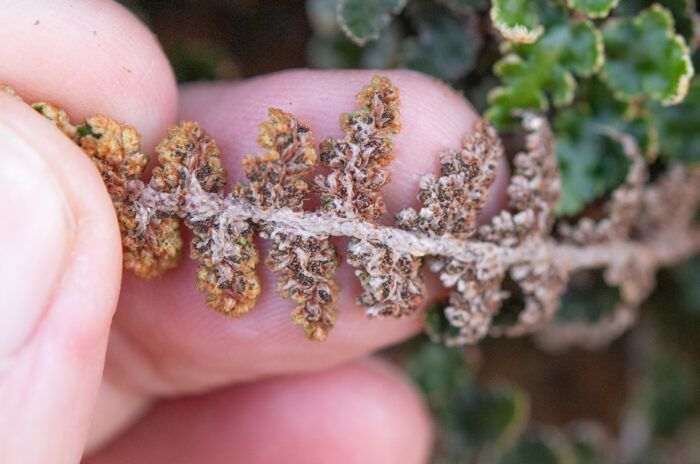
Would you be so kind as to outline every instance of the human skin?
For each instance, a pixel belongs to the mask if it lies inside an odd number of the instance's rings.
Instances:
[[[204,306],[204,297],[194,288],[194,262],[185,258],[180,266],[158,279],[146,282],[122,272],[119,233],[110,199],[92,162],[44,118],[16,99],[0,94],[0,221],[0,463],[72,463],[84,458],[87,463],[269,462],[426,463],[431,445],[431,421],[420,396],[400,373],[366,356],[420,332],[421,317],[369,321],[353,300],[361,292],[352,268],[343,263],[336,275],[341,284],[338,323],[324,343],[309,342],[288,318],[294,304],[274,294],[276,277],[258,265],[263,291],[254,310],[240,320],[229,320]],[[152,155],[155,144],[178,119],[194,119],[217,140],[231,180],[243,180],[239,162],[246,153],[260,152],[255,142],[256,130],[271,105],[292,113],[313,129],[317,140],[342,134],[337,124],[339,113],[355,109],[354,94],[371,79],[373,71],[290,71],[240,82],[185,85],[177,89],[171,68],[152,34],[121,5],[103,0],[15,2],[0,0],[0,84],[9,84],[27,101],[48,101],[66,110],[75,122],[98,112],[133,125],[142,135],[143,151]],[[439,83],[416,73],[384,72],[400,90],[402,132],[393,138],[396,150],[391,182],[384,191],[390,218],[415,197],[418,175],[437,170],[436,153],[447,147],[458,147],[463,134],[471,129],[477,116],[463,98]],[[487,216],[504,200],[502,175],[487,210]],[[429,277],[426,303],[445,293]]]

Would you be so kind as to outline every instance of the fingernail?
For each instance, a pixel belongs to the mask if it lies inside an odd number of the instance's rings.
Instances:
[[[74,221],[65,195],[58,179],[37,149],[4,125],[0,124],[0,362],[13,356],[31,336],[43,315],[48,308],[57,289],[71,248],[74,231]]]

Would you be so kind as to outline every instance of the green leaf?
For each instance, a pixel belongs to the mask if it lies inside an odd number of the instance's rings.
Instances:
[[[443,341],[459,335],[459,329],[451,324],[445,316],[444,311],[446,304],[444,303],[434,303],[428,307],[424,316],[425,330],[426,334],[434,341]]]
[[[561,198],[555,209],[555,214],[559,216],[571,216],[580,212],[588,203],[621,184],[624,180],[629,163],[618,141],[612,139],[606,132],[610,127],[604,115],[595,115],[590,108],[583,104],[559,112],[554,121],[556,136],[555,148],[561,171]]]
[[[571,72],[562,67],[555,67],[552,71],[549,82],[552,103],[556,106],[559,107],[571,104],[573,100],[576,86],[576,82]]]
[[[660,154],[663,158],[684,163],[688,165],[694,165],[700,163],[700,78],[695,77],[691,82],[687,96],[681,104],[666,107],[652,106],[649,111],[650,118],[658,133]]]
[[[532,6],[533,1],[527,0],[493,0],[490,15],[493,24],[501,33],[508,40],[521,43],[533,43],[544,33],[544,27],[540,22],[537,12]]]
[[[603,64],[605,58],[602,37],[600,33],[590,21],[576,21],[569,24],[569,28],[563,33],[561,38],[565,41],[565,45],[561,53],[561,65],[579,76],[586,77],[591,75],[598,71]]]
[[[501,127],[511,123],[513,110],[520,109],[546,110],[548,106],[547,93],[551,94],[552,103],[556,106],[563,106],[571,103],[575,95],[576,83],[574,75],[587,76],[597,71],[603,62],[602,36],[589,21],[572,21],[562,20],[564,22],[548,26],[543,36],[533,44],[515,44],[511,46],[511,51],[495,64],[494,73],[501,77],[504,85],[493,90],[489,96],[491,106],[485,114],[495,125]]]
[[[342,29],[351,40],[360,46],[364,45],[367,41],[375,40],[379,37],[380,31],[389,24],[393,16],[399,13],[405,6],[407,0],[338,0],[338,19]]]
[[[571,445],[574,456],[573,464],[602,464],[614,462],[613,440],[606,431],[605,426],[595,421],[585,419],[569,424],[566,428],[566,435]]]
[[[381,31],[378,38],[365,46],[361,47],[349,40],[341,30],[337,20],[337,8],[338,0],[307,0],[306,5],[307,14],[313,33],[307,44],[306,54],[309,66],[320,69],[353,68],[378,69],[389,69],[397,67],[401,35],[398,25],[392,23]]]
[[[460,20],[446,12],[431,15],[415,15],[414,27],[417,31],[417,36],[404,39],[401,57],[402,67],[420,71],[447,80],[455,80],[463,76],[473,68],[477,52],[480,45],[480,39],[475,30],[476,22]]]
[[[619,0],[568,0],[567,2],[569,7],[582,12],[592,18],[601,18],[605,17],[609,14],[611,9],[615,8],[619,2]]]
[[[700,386],[697,375],[692,366],[676,353],[665,352],[657,354],[652,360],[649,373],[650,377],[650,384],[646,393],[646,406],[653,425],[654,432],[663,437],[672,437],[685,421],[691,417],[698,408],[698,393]]]
[[[582,441],[579,441],[572,444],[574,448],[574,452],[576,457],[576,464],[595,464],[601,460],[597,455],[597,451],[591,443],[586,442]]]
[[[312,36],[307,45],[307,57],[309,65],[314,68],[323,69],[353,68],[374,69],[388,69],[395,68],[398,64],[397,58],[401,41],[400,32],[393,24],[382,31],[379,38],[363,47],[359,46],[348,40],[343,33],[336,31],[336,35],[329,37],[317,35]]]
[[[491,20],[495,28],[498,29],[505,38],[514,42],[527,43],[532,43],[540,37],[544,31],[544,26],[541,24],[536,12],[531,9],[529,0],[493,0],[491,4]]]
[[[424,392],[428,398],[428,402],[433,410],[439,410],[444,407],[449,407],[454,398],[460,393],[471,388],[473,379],[472,368],[464,361],[461,349],[433,343],[426,339],[411,356],[406,365],[407,372],[413,380]]]
[[[618,16],[632,16],[637,14],[644,9],[649,7],[654,4],[658,4],[666,8],[672,13],[674,20],[676,32],[682,35],[687,43],[692,43],[695,31],[695,22],[694,17],[696,13],[696,0],[626,0],[621,2],[615,11]]]
[[[583,322],[593,324],[600,321],[605,315],[612,314],[620,299],[619,288],[608,286],[603,279],[601,271],[584,271],[573,275],[566,291],[562,297],[561,308],[555,315],[554,321],[559,324],[568,324],[576,322]]]
[[[693,0],[649,0],[649,3],[657,3],[669,10],[673,16],[675,25],[675,31],[683,36],[687,43],[691,43],[694,37],[696,27],[694,18],[696,11],[696,2]]]
[[[532,437],[523,437],[518,442],[514,448],[499,461],[499,464],[570,464],[576,458],[568,442],[556,442],[551,439],[540,439]]]
[[[562,176],[562,196],[554,213],[560,216],[572,216],[579,213],[586,205],[619,185],[624,179],[628,168],[629,162],[618,142],[610,138],[607,132],[611,129],[633,136],[644,153],[651,158],[657,153],[657,131],[653,129],[648,117],[628,102],[619,101],[614,98],[611,90],[596,78],[582,80],[578,94],[578,102],[572,107],[558,112],[554,118],[555,145]]]
[[[506,449],[510,447],[521,433],[528,421],[529,415],[529,399],[525,392],[511,385],[501,385],[482,389],[474,389],[455,402],[453,409],[455,424],[466,447],[479,448],[485,446],[497,447],[501,449]]]
[[[603,29],[603,36],[607,58],[601,72],[602,77],[619,98],[626,99],[637,97],[645,97],[661,101],[665,105],[677,104],[682,101],[687,92],[689,83],[694,72],[690,58],[690,51],[682,36],[674,34],[673,21],[670,11],[656,4],[633,18],[614,19],[607,22]]]

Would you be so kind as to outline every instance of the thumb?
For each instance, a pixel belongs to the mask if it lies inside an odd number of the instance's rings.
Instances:
[[[118,294],[121,271],[121,254],[118,228],[110,200],[91,161],[47,120],[17,99],[0,93],[0,412],[0,463],[77,462],[81,455],[102,370],[108,331]]]

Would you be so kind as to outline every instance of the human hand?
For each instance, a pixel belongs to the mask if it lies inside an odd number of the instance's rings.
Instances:
[[[407,338],[420,331],[421,317],[369,321],[353,301],[361,291],[351,268],[344,263],[336,274],[341,284],[338,322],[325,343],[308,342],[288,318],[294,303],[280,298],[272,291],[276,277],[259,265],[263,291],[253,312],[234,322],[203,306],[205,298],[194,288],[194,262],[188,260],[155,281],[140,281],[128,272],[122,277],[119,231],[109,197],[92,162],[48,121],[19,101],[0,94],[1,207],[0,336],[0,463],[50,463],[77,462],[87,446],[89,463],[294,462],[420,463],[427,460],[430,446],[430,420],[416,392],[399,375],[378,362],[361,359],[374,351]],[[247,153],[257,153],[256,128],[272,105],[291,113],[314,130],[318,139],[339,134],[338,115],[354,108],[354,93],[370,80],[372,71],[335,72],[291,71],[235,83],[190,84],[177,89],[169,64],[150,32],[119,4],[101,1],[18,3],[3,0],[0,21],[0,83],[10,85],[27,101],[48,101],[66,110],[76,121],[99,112],[132,125],[142,134],[142,150],[149,154],[175,118],[195,120],[216,139],[231,178],[240,178],[240,159]],[[477,116],[462,98],[440,84],[410,72],[386,72],[401,92],[402,133],[394,138],[397,156],[385,194],[389,215],[399,211],[415,193],[418,175],[436,169],[435,153],[448,146],[458,147],[463,134],[469,131]],[[440,286],[428,284],[427,303],[440,295]]]

